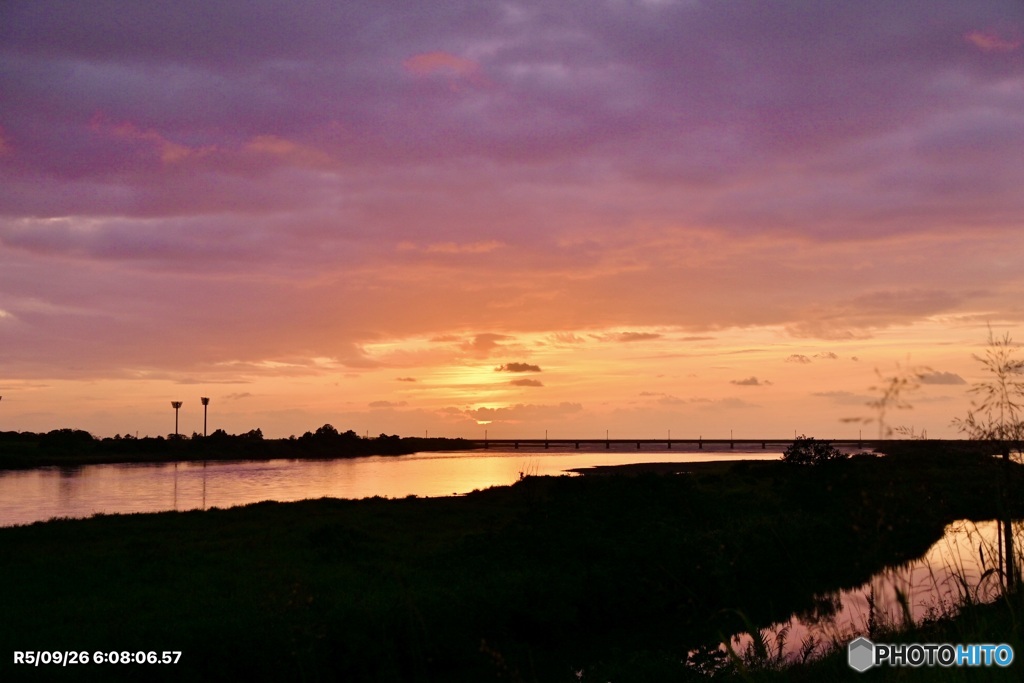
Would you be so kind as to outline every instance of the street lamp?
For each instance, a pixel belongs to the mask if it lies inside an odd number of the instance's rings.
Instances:
[[[182,407],[183,403],[182,401],[172,401],[171,404],[175,411],[175,437],[179,437],[178,418],[178,410]]]
[[[207,435],[207,409],[210,399],[207,397],[201,397],[201,402],[204,408],[204,432],[203,436],[206,437]]]

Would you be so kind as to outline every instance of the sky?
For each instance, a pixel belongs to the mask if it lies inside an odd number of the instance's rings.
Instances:
[[[966,413],[989,331],[1024,341],[1024,5],[1018,0],[923,0],[843,2],[655,0],[578,2],[183,0],[173,2],[4,0],[0,19],[0,430],[85,429],[98,436],[171,434],[178,399],[182,433],[202,432],[201,396],[210,397],[209,428],[286,438],[328,423],[363,434],[579,438],[691,438],[878,435],[870,406],[886,376],[918,369],[925,380],[886,421],[935,437],[957,437],[951,420]]]

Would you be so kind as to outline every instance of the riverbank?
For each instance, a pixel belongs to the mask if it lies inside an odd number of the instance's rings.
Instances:
[[[979,457],[865,457],[808,469],[775,462],[743,462],[681,476],[528,477],[515,485],[453,498],[265,503],[227,510],[100,517],[0,529],[0,604],[4,605],[0,644],[9,654],[0,668],[3,678],[23,675],[9,655],[20,650],[182,651],[176,665],[103,666],[103,679],[206,680],[549,681],[685,680],[697,674],[682,664],[690,650],[752,625],[765,625],[812,604],[815,593],[863,582],[882,566],[917,556],[939,537],[945,524],[957,518],[989,519],[1001,514],[999,486],[1024,491],[1022,469]],[[56,671],[61,680],[95,680],[99,664]]]
[[[689,473],[711,473],[726,474],[736,462],[731,461],[703,461],[699,462],[652,462],[611,465],[600,465],[572,468],[568,471],[584,475],[594,476],[631,475],[652,474],[665,475]]]
[[[375,437],[360,436],[350,430],[341,433],[328,423],[312,432],[283,439],[267,439],[258,428],[236,436],[218,430],[209,435],[153,437],[116,436],[112,438],[97,438],[84,430],[60,429],[45,433],[17,432],[0,432],[0,470],[19,470],[43,467],[76,467],[95,464],[121,464],[290,459],[328,459],[465,450],[475,448],[476,444],[465,439],[413,437],[381,434]]]
[[[0,431],[0,471],[33,469],[41,467],[77,467],[96,464],[148,464],[152,463],[293,460],[317,460],[385,455],[407,455],[418,453],[503,449],[496,445],[510,440],[479,441],[461,438],[431,437],[400,437],[396,435],[361,436],[350,430],[342,432],[327,424],[311,432],[285,438],[265,438],[259,428],[236,436],[218,430],[209,435],[139,437],[128,435],[99,438],[83,430],[59,429],[44,433]],[[659,440],[646,439],[614,440],[592,440],[601,447],[637,444],[637,456],[641,456],[640,443],[651,450],[643,453],[655,453],[675,444],[679,452],[705,453],[713,459],[716,445],[723,452],[736,453],[769,452],[764,447],[769,444],[780,452],[792,442],[784,440],[702,440],[700,449],[692,449],[696,442],[676,439],[669,444]],[[909,441],[902,440],[862,441],[863,449],[886,453],[920,449],[977,454],[979,443],[960,440]],[[618,472],[672,472],[672,463],[634,463]],[[511,442],[525,455],[542,449],[548,453],[548,443],[543,440],[523,440]],[[570,449],[579,453],[580,441],[550,440],[554,451]],[[587,472],[592,474],[612,472],[602,469]],[[841,442],[852,448],[856,442]]]

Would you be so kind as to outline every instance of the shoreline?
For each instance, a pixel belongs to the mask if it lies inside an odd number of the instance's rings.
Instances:
[[[583,475],[600,476],[653,474],[716,473],[725,474],[732,466],[742,462],[752,462],[745,458],[744,460],[727,460],[687,462],[654,462],[634,463],[615,465],[598,465],[583,467],[571,468],[565,471]],[[777,462],[777,459],[763,459],[755,462]]]

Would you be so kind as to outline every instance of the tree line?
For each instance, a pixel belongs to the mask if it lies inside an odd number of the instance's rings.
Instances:
[[[220,428],[206,436],[194,434],[190,437],[176,435],[139,437],[129,434],[99,438],[84,430],[64,428],[42,433],[8,431],[0,433],[0,467],[16,468],[68,463],[182,460],[259,459],[282,458],[337,458],[373,455],[400,455],[423,451],[458,450],[472,448],[473,444],[463,439],[407,437],[382,433],[375,437],[362,437],[352,430],[340,431],[330,424],[325,424],[314,431],[308,431],[301,435],[277,439],[266,439],[259,427],[240,434],[229,434]]]

